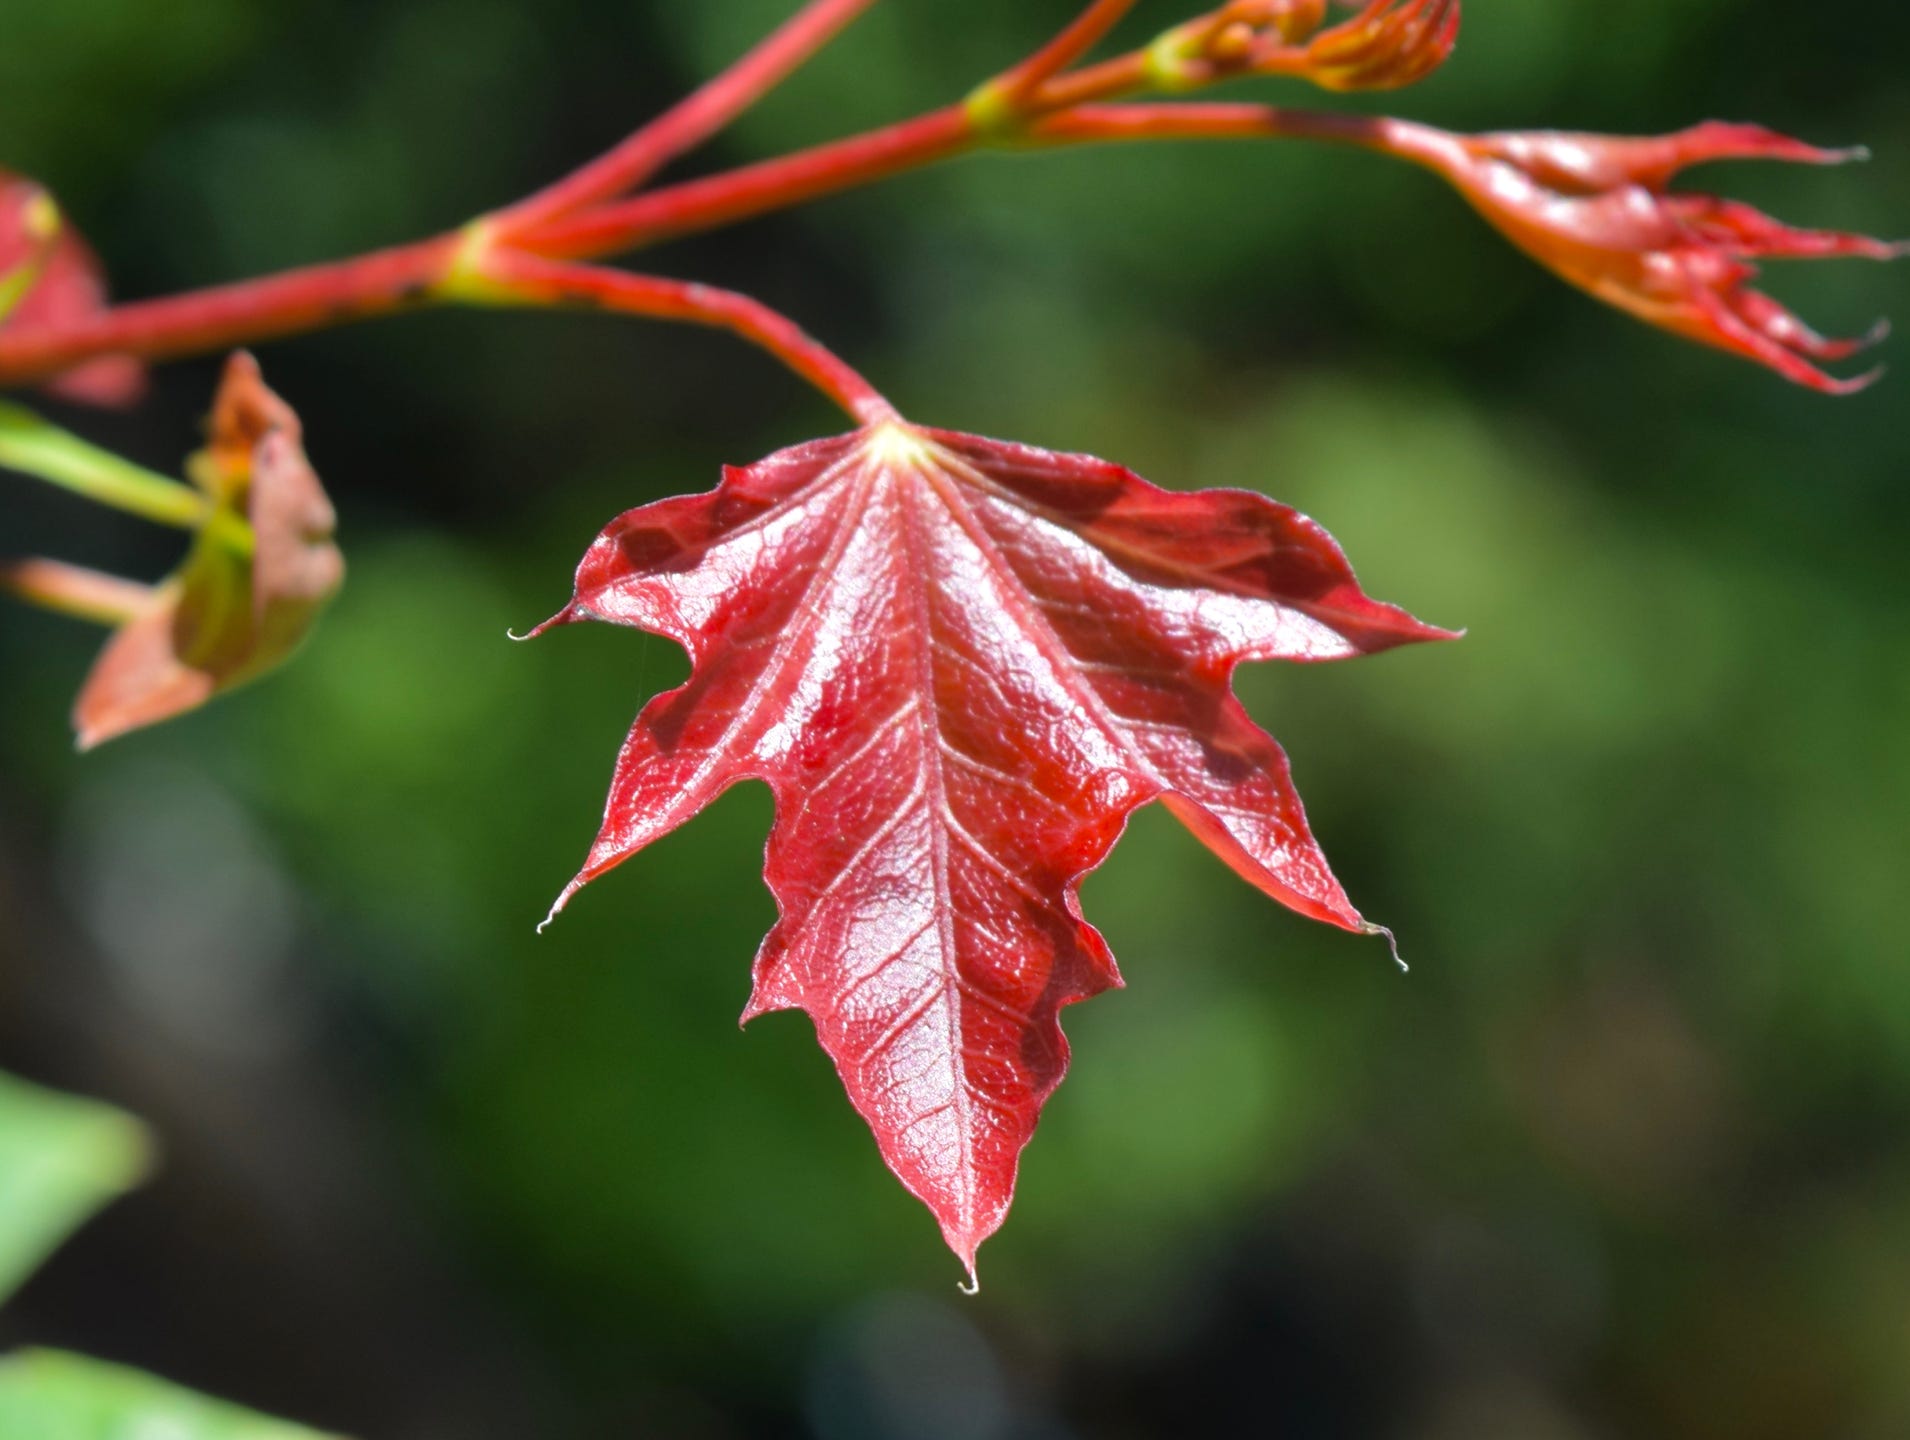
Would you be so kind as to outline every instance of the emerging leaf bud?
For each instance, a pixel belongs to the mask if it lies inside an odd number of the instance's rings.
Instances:
[[[107,301],[103,272],[90,246],[62,218],[45,189],[27,179],[0,169],[0,327],[26,329],[70,323],[105,308]],[[109,406],[125,405],[138,398],[144,387],[144,368],[128,357],[109,356],[85,363],[50,382],[46,389],[64,399]]]
[[[1262,43],[1236,68],[1254,73],[1292,75],[1333,91],[1396,89],[1419,81],[1445,61],[1456,42],[1461,17],[1460,0],[1369,0],[1356,15],[1322,31],[1329,10],[1325,0],[1273,0],[1259,20],[1263,33]],[[1359,0],[1337,0],[1348,9]]]
[[[1288,43],[1296,43],[1309,37],[1324,24],[1327,16],[1327,0],[1275,0],[1268,21]]]
[[[1707,195],[1668,192],[1670,181],[1687,166],[1721,159],[1770,159],[1829,165],[1861,157],[1858,151],[1822,149],[1753,125],[1710,122],[1665,137],[1635,138],[1552,132],[1456,136],[1409,126],[1396,129],[1392,148],[1439,171],[1499,230],[1540,262],[1583,290],[1656,326],[1761,363],[1796,383],[1829,393],[1849,393],[1870,384],[1880,372],[1840,381],[1811,363],[1845,359],[1883,336],[1883,324],[1858,339],[1826,339],[1770,297],[1750,287],[1760,259],[1852,257],[1886,260],[1910,253],[1905,246],[1850,233],[1793,229],[1743,203]]]
[[[299,419],[264,383],[254,360],[242,352],[229,361],[213,413],[209,446],[188,463],[191,477],[213,503],[182,568],[157,587],[102,651],[76,703],[74,721],[82,749],[182,713],[279,665],[296,649],[343,580],[343,559],[332,539],[336,513],[302,451]]]

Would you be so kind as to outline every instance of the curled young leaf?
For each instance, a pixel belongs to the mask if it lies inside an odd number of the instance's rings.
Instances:
[[[48,193],[33,181],[0,169],[0,301],[0,327],[23,329],[62,325],[102,310],[108,301],[102,268],[90,247],[64,220]],[[144,367],[129,357],[107,356],[79,366],[48,383],[46,389],[62,398],[96,405],[119,406],[137,399],[144,389]]]
[[[1669,192],[1670,181],[1687,166],[1723,159],[1768,159],[1820,164],[1843,163],[1861,152],[1818,148],[1758,126],[1712,122],[1664,137],[1636,138],[1554,132],[1451,135],[1409,130],[1415,156],[1444,174],[1483,215],[1517,245],[1574,285],[1652,324],[1765,365],[1797,384],[1836,394],[1863,389],[1881,372],[1838,380],[1818,367],[1856,353],[1886,334],[1883,324],[1854,339],[1826,339],[1753,284],[1759,259],[1862,258],[1888,260],[1910,252],[1906,247],[1857,234],[1791,228],[1743,203],[1708,195]]]
[[[333,539],[335,512],[302,448],[300,424],[294,412],[265,385],[252,356],[239,352],[229,361],[213,413],[208,447],[191,461],[189,472],[212,505],[182,568],[154,589],[135,615],[115,633],[99,657],[75,704],[74,721],[82,749],[187,711],[283,662],[297,647],[343,580],[343,559]]]
[[[557,902],[687,820],[739,779],[766,780],[778,807],[764,870],[782,916],[757,956],[746,1019],[770,1010],[805,1009],[894,1174],[931,1209],[964,1265],[1006,1215],[1020,1152],[1069,1058],[1057,1012],[1120,982],[1112,954],[1079,909],[1077,886],[1106,856],[1134,808],[1158,798],[1247,881],[1301,914],[1355,931],[1367,930],[1316,846],[1279,745],[1253,723],[1229,687],[1242,660],[1324,661],[1449,636],[1365,595],[1332,538],[1299,513],[1247,492],[1169,493],[1106,461],[888,422],[788,450],[727,474],[715,492],[646,505],[613,521],[581,562],[573,601],[544,627],[587,619],[630,625],[679,640],[694,660],[690,681],[644,707],[619,757],[602,828],[583,869]]]
[[[1266,0],[1259,21],[1276,31],[1283,40],[1293,43],[1308,39],[1324,24],[1328,16],[1328,0]]]
[[[1461,22],[1461,0],[1335,0],[1340,7],[1359,12],[1327,28],[1329,9],[1325,0],[1249,0],[1226,13],[1239,15],[1237,23],[1214,33],[1221,69],[1296,76],[1333,91],[1397,89],[1415,83],[1442,65],[1454,49]]]
[[[1159,84],[1168,89],[1183,89],[1235,76],[1257,74],[1295,77],[1333,91],[1397,89],[1415,83],[1443,64],[1456,44],[1461,18],[1460,0],[1331,0],[1331,6],[1358,11],[1328,27],[1330,0],[1236,0],[1214,13],[1168,33],[1151,57]]]

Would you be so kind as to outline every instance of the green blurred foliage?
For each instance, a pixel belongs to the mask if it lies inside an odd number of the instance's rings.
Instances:
[[[171,1064],[358,1076],[401,1192],[568,1400],[537,1434],[672,1434],[1188,1434],[1150,1416],[1286,1393],[1248,1383],[1291,1338],[1239,1289],[1310,1314],[1323,1398],[1293,1434],[1883,1440],[1910,1430],[1910,983],[1899,915],[1910,792],[1910,595],[1901,566],[1910,452],[1901,378],[1837,404],[1641,328],[1537,274],[1427,178],[1366,157],[1247,145],[975,159],[660,252],[657,268],[750,287],[836,344],[918,419],[1118,458],[1168,487],[1249,486],[1309,510],[1342,540],[1370,590],[1468,638],[1346,667],[1256,667],[1242,694],[1289,749],[1316,825],[1357,903],[1398,930],[1413,972],[1397,977],[1381,946],[1309,927],[1243,886],[1160,814],[1144,813],[1084,895],[1130,986],[1067,1015],[1076,1061],[1027,1156],[1015,1215],[983,1255],[980,1303],[946,1308],[957,1273],[926,1216],[887,1176],[800,1016],[735,1029],[753,949],[774,916],[758,872],[769,801],[747,786],[533,931],[592,833],[617,743],[639,703],[685,674],[673,646],[605,627],[508,642],[564,600],[569,569],[603,520],[840,422],[727,340],[565,317],[427,317],[272,346],[266,374],[305,414],[313,457],[340,501],[351,580],[314,640],[286,673],[185,723],[75,760],[59,726],[96,637],[48,619],[0,618],[0,791],[23,874],[58,877],[52,909],[103,954],[206,913],[233,915],[189,1014],[253,985],[218,1039],[267,1037],[237,1061],[176,1025]],[[156,291],[452,224],[601,146],[788,9],[780,0],[338,3],[0,4],[0,33],[33,39],[0,55],[0,160],[55,184],[130,291]],[[1452,66],[1384,107],[1450,124],[1664,130],[1713,113],[1876,149],[1862,170],[1721,169],[1701,177],[1801,222],[1910,230],[1910,11],[1875,0],[1815,12],[1783,0],[1473,0]],[[696,164],[739,160],[955,96],[1070,12],[1061,1],[894,0]],[[983,1336],[1013,1423],[931,1432],[880,1377],[958,1373],[892,1358],[896,1334],[952,1357]],[[1834,331],[1910,309],[1905,273],[1853,265],[1781,271],[1774,285]],[[145,416],[88,423],[161,469],[187,448],[211,371],[185,366]],[[170,557],[68,509],[28,506],[19,523],[37,546],[161,571]],[[222,817],[217,875],[152,862],[182,794]],[[105,971],[149,1020],[179,1011],[137,946]],[[284,953],[331,1021],[281,1016]],[[1268,1249],[1306,1257],[1303,1287],[1266,1277]],[[45,973],[67,952],[18,941],[19,966]],[[341,1379],[340,1425],[377,1412]],[[1147,0],[1137,37],[1187,11]]]
[[[65,1239],[103,1205],[135,1186],[148,1172],[150,1140],[143,1125],[107,1105],[48,1092],[0,1074],[0,1303]],[[0,1436],[20,1440],[319,1440],[315,1432],[271,1420],[195,1395],[139,1372],[53,1351],[29,1351],[0,1356]]]
[[[77,1356],[48,1351],[34,1351],[0,1359],[0,1435],[41,1440],[131,1440],[132,1436],[168,1440],[323,1440],[316,1432],[267,1418],[193,1394],[140,1373]]]
[[[147,1139],[138,1123],[110,1107],[56,1095],[0,1075],[0,1301],[93,1212],[137,1183],[146,1169]]]

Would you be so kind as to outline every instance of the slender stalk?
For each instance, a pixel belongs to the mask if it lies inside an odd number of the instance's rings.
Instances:
[[[1052,78],[1031,97],[1027,107],[1033,115],[1047,115],[1078,105],[1113,100],[1153,88],[1159,79],[1150,46],[1148,50],[1138,50]]]
[[[1364,145],[1430,164],[1440,133],[1398,122],[1249,105],[1108,105],[1097,103],[1148,89],[1155,82],[1147,51],[1052,77],[1024,99],[1021,125],[1009,133],[979,123],[968,105],[953,105],[848,138],[528,225],[525,211],[507,211],[476,226],[499,244],[557,259],[593,259],[708,230],[873,182],[993,144],[1061,145],[1108,140],[1244,136],[1312,138]],[[0,387],[42,381],[96,356],[123,353],[162,360],[375,316],[450,296],[440,288],[464,260],[471,229],[353,259],[163,299],[124,305],[56,327],[0,330]],[[596,187],[612,173],[586,166]]]
[[[1239,139],[1304,140],[1370,150],[1449,176],[1466,157],[1461,137],[1432,126],[1395,118],[1246,103],[1131,104],[1076,107],[1039,122],[1030,130],[1030,143],[1057,146],[1128,141]]]
[[[514,236],[515,244],[545,255],[584,258],[625,252],[671,237],[707,230],[865,184],[963,153],[977,146],[983,138],[962,106],[952,106],[903,122],[713,176],[675,185]],[[0,335],[0,376],[4,375],[5,337]]]
[[[584,308],[727,329],[768,352],[862,423],[872,424],[897,418],[895,409],[865,378],[786,317],[750,297],[711,286],[553,260],[500,247],[487,252],[474,263],[471,281],[447,297],[467,304]]]
[[[1134,7],[1138,0],[1093,0],[1074,20],[1036,53],[976,92],[968,104],[984,121],[996,109],[1012,114],[1020,111],[1028,100],[1041,86],[1089,53]]]
[[[463,237],[454,234],[344,260],[148,301],[124,304],[58,325],[0,330],[0,387],[41,381],[97,356],[124,353],[151,359],[176,358],[382,315],[424,303],[455,258]]]
[[[514,235],[514,242],[539,254],[589,259],[623,252],[785,208],[964,154],[1004,138],[984,104],[972,97],[968,102],[847,138],[656,191]],[[1137,51],[1047,81],[1019,101],[1025,130],[1012,139],[1037,143],[1048,138],[1047,120],[1149,88],[1154,79],[1147,51]],[[1234,132],[1210,116],[1193,121],[1183,138],[1205,138],[1250,131],[1238,116]],[[1068,143],[1127,138],[1118,122],[1104,135],[1093,135],[1091,126],[1066,137]],[[1266,113],[1268,106],[1187,106],[1188,111],[1220,109]],[[1262,127],[1260,134],[1277,135],[1282,132]],[[1163,113],[1175,107],[1145,107]]]
[[[1246,103],[1197,103],[1163,104],[1130,103],[1117,105],[1073,107],[1034,123],[1028,132],[1031,143],[1061,145],[1123,141],[1244,138],[1302,139],[1355,146],[1417,159],[1420,139],[1437,133],[1396,119]]]
[[[605,206],[517,237],[516,243],[543,255],[584,258],[627,251],[795,205],[973,151],[989,140],[963,107],[951,107],[906,122]],[[1073,98],[1091,88],[1120,94],[1146,84],[1126,59],[1061,78],[1068,96],[1052,103],[1046,88],[1035,99],[1039,107],[1014,143],[1034,147],[1145,139],[1300,138],[1358,145],[1414,158],[1423,139],[1439,133],[1403,121],[1261,105],[1208,103],[1083,105]]]
[[[115,628],[135,618],[152,598],[152,587],[101,572],[48,559],[33,558],[0,562],[0,592],[51,611]]]
[[[17,407],[0,404],[0,466],[37,478],[101,504],[159,523],[187,530],[203,527],[211,511],[210,502],[199,491],[146,470],[64,431]]]
[[[511,235],[638,188],[671,160],[703,143],[763,98],[872,5],[876,0],[813,0],[730,67],[605,154],[492,218],[502,235]]]

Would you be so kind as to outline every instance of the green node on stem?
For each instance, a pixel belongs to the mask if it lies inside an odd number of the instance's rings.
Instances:
[[[976,87],[962,102],[962,109],[974,134],[980,139],[989,140],[1014,135],[1024,127],[1028,118],[1025,108],[1001,76]]]
[[[510,306],[524,304],[522,293],[496,279],[490,261],[498,246],[498,225],[490,219],[479,219],[466,224],[458,233],[458,242],[441,277],[432,288],[433,295],[444,302],[474,306]]]
[[[1204,38],[1203,27],[1198,22],[1166,30],[1146,47],[1144,68],[1149,87],[1163,93],[1182,93],[1199,87],[1207,79],[1191,63],[1200,53]]]

